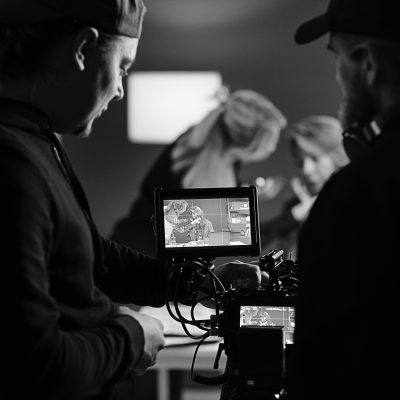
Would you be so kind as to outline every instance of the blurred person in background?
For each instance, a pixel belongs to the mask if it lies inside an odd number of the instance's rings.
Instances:
[[[348,158],[344,150],[342,140],[342,128],[339,120],[328,115],[314,115],[303,118],[288,127],[287,134],[289,141],[290,151],[299,175],[290,181],[292,193],[291,198],[285,202],[279,215],[269,221],[263,221],[260,225],[260,234],[263,254],[273,249],[281,249],[287,252],[291,252],[293,257],[297,257],[296,243],[299,230],[303,222],[307,217],[310,209],[322,188],[333,173],[348,163]]]
[[[278,108],[263,95],[251,90],[239,90],[228,95],[219,106],[206,115],[200,122],[192,126],[165,149],[150,169],[142,181],[140,193],[133,203],[128,214],[117,222],[112,231],[111,238],[124,244],[131,245],[147,254],[155,255],[155,237],[151,221],[154,210],[154,189],[158,187],[170,189],[220,187],[236,187],[241,185],[240,170],[245,163],[257,162],[267,159],[276,149],[282,129],[286,127],[286,119]]]

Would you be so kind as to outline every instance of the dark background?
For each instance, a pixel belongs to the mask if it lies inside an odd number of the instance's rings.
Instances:
[[[320,0],[145,0],[148,9],[134,71],[219,71],[230,90],[251,89],[262,93],[278,106],[287,118],[289,124],[307,115],[314,114],[328,114],[336,117],[340,94],[335,82],[334,62],[331,55],[326,49],[326,38],[305,46],[297,46],[293,41],[294,32],[300,23],[323,12],[327,3]],[[123,216],[138,193],[139,185],[145,173],[162,149],[162,145],[131,144],[127,138],[126,98],[113,104],[105,115],[95,123],[91,137],[84,139],[69,137],[65,139],[65,144],[88,195],[94,217],[101,233],[108,236],[116,219]],[[287,142],[284,135],[275,154],[264,162],[247,165],[241,176],[245,180],[260,176],[282,175],[288,177],[293,173],[294,167],[287,148]],[[278,212],[281,202],[289,193],[287,188],[274,201],[260,202],[260,220],[267,220]]]

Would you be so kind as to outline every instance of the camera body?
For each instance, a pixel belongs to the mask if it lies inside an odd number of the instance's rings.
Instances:
[[[241,399],[273,398],[285,389],[285,380],[291,365],[291,354],[295,324],[296,288],[297,262],[290,260],[283,260],[278,265],[274,264],[279,271],[275,273],[276,281],[250,289],[242,288],[234,289],[227,292],[224,297],[224,311],[219,320],[213,323],[218,335],[224,338],[224,350],[228,358],[228,363],[226,371],[227,379],[227,385],[231,390],[231,394],[225,398],[231,398],[233,391]],[[272,257],[278,252],[274,250],[266,256],[276,263]],[[283,284],[280,277],[285,277],[287,284]],[[260,262],[261,266],[265,260],[262,256]],[[291,283],[288,283],[289,275]]]
[[[295,307],[297,287],[297,262],[290,259],[285,259],[283,250],[272,250],[267,254],[261,255],[257,194],[255,186],[247,187],[167,190],[155,189],[155,228],[157,240],[157,256],[170,259],[177,288],[186,285],[189,298],[194,302],[203,279],[208,274],[211,280],[218,281],[212,273],[213,261],[216,257],[237,256],[258,256],[260,269],[267,272],[269,277],[268,283],[254,288],[224,288],[214,284],[214,292],[208,295],[215,301],[217,314],[201,328],[208,327],[207,337],[212,335],[225,338],[219,348],[227,354],[227,363],[222,382],[223,386],[221,399],[259,399],[273,398],[284,389],[284,380],[290,364],[290,351],[293,339]],[[183,326],[188,323],[195,324],[195,321],[181,321]],[[215,384],[203,378],[200,383]],[[223,307],[223,313],[217,310]],[[169,309],[171,316],[177,319]]]

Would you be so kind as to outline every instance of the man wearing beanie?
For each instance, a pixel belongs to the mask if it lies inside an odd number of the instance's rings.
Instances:
[[[65,151],[56,134],[86,137],[91,133],[92,126],[113,101],[123,99],[124,93],[122,81],[135,59],[145,8],[141,0],[0,0],[0,188],[0,247],[2,278],[2,369],[0,391],[0,399],[81,400],[133,400],[132,376],[143,373],[156,362],[157,353],[164,347],[163,326],[159,320],[132,310],[126,304],[161,306],[167,301],[167,279],[170,268],[167,262],[150,257],[101,237],[92,218],[87,199]],[[237,264],[225,278],[226,284],[243,270],[254,284],[259,284],[262,276],[258,267]]]

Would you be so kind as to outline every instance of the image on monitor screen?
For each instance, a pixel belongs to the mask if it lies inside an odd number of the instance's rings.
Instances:
[[[258,255],[260,250],[259,239],[258,214],[256,193],[254,187],[228,188],[186,189],[175,191],[159,190],[155,192],[157,245],[157,254],[172,256],[176,254],[201,257],[205,255],[213,256],[228,255]]]
[[[201,198],[197,199],[164,199],[164,238],[166,247],[186,247],[251,245],[252,240],[251,235],[251,222],[248,198],[214,198],[208,199]]]
[[[271,306],[249,305],[242,305],[240,308],[240,327],[255,327],[278,326],[283,326],[284,344],[293,343],[293,337],[295,325],[295,307],[279,306]]]

